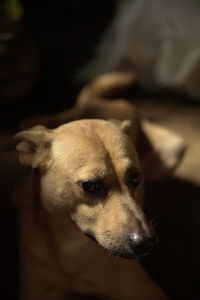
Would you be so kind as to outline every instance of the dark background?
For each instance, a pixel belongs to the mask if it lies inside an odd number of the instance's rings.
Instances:
[[[43,112],[50,112],[69,107],[74,103],[76,95],[80,87],[81,83],[74,82],[72,78],[75,71],[94,54],[96,44],[114,14],[114,4],[112,0],[107,1],[87,0],[82,1],[21,1],[21,18],[14,20],[7,16],[4,8],[4,17],[0,23],[0,45],[6,49],[0,55],[0,96],[1,118],[1,126],[11,127],[17,125],[22,118]],[[1,5],[3,9],[7,1],[2,1],[5,3]],[[9,7],[11,11],[17,8]]]
[[[54,112],[68,108],[72,106],[80,89],[84,82],[77,82],[74,78],[75,73],[95,52],[96,46],[106,27],[112,19],[115,12],[115,5],[114,0],[89,0],[79,1],[71,0],[55,1],[25,0],[18,3],[18,8],[7,5],[8,0],[0,1],[0,115],[1,147],[9,135],[19,130],[19,124],[24,118],[46,112]],[[155,228],[160,241],[158,245],[151,255],[145,258],[143,262],[148,271],[153,275],[171,299],[200,299],[200,244],[199,240],[200,232],[200,190],[199,161],[200,145],[199,139],[200,117],[199,105],[192,104],[185,98],[171,91],[154,94],[149,94],[138,88],[125,95],[134,100],[141,114],[161,124],[168,126],[184,136],[188,144],[188,148],[184,161],[174,176],[162,180],[148,186],[146,190],[147,205],[146,209],[150,219],[155,218]],[[17,255],[17,249],[15,237],[15,216],[9,201],[13,182],[7,174],[7,170],[15,172],[0,161],[0,178],[1,182],[0,193],[1,206],[0,211],[0,267],[1,281],[0,290],[0,299],[15,299],[18,280]]]

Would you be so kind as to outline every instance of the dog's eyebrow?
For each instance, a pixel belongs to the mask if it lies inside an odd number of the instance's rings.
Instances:
[[[128,159],[124,159],[123,164],[121,164],[121,172],[124,174],[130,173],[129,172],[134,166],[135,165],[133,161]]]
[[[92,181],[96,181],[101,180],[99,181],[104,181],[108,175],[107,172],[108,174],[107,168],[104,166],[99,166],[99,168],[94,168],[93,166],[89,167],[89,165],[87,169],[85,169],[85,168],[79,171],[80,172],[76,174],[75,181],[77,182]]]
[[[81,177],[77,180],[75,181],[78,183],[89,181],[94,182],[100,181],[104,181],[106,180],[106,176],[104,175],[98,176],[100,175],[94,175],[90,176],[92,175],[88,176],[90,175],[82,177]]]

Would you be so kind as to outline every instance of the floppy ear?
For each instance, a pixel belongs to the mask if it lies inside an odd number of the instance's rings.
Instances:
[[[137,144],[138,148],[138,152],[144,171],[145,175],[147,179],[152,180],[160,178],[170,173],[179,163],[182,157],[186,147],[185,143],[182,137],[177,134],[166,128],[146,120],[141,120],[141,133]]]
[[[30,166],[34,168],[45,167],[49,163],[50,159],[50,151],[52,139],[52,132],[43,126],[36,126],[28,130],[20,132],[15,135],[7,146],[5,150],[11,150],[16,148],[19,153],[19,159],[22,164]]]

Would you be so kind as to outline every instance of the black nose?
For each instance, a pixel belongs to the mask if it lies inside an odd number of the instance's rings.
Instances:
[[[157,240],[156,236],[154,234],[152,235],[145,235],[137,233],[131,233],[129,237],[129,244],[131,248],[135,255],[140,256],[147,254],[153,247]]]

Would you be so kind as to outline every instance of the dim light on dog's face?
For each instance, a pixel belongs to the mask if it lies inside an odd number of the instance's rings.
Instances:
[[[51,165],[42,177],[41,190],[43,204],[46,209],[51,211],[58,210],[70,215],[72,219],[83,233],[96,241],[104,248],[114,254],[129,258],[135,257],[145,254],[151,248],[153,240],[152,229],[148,226],[141,208],[142,180],[137,155],[135,150],[127,135],[116,125],[110,122],[102,121],[93,121],[79,121],[79,127],[76,122],[60,127],[56,132],[55,138],[52,144],[52,158]]]

